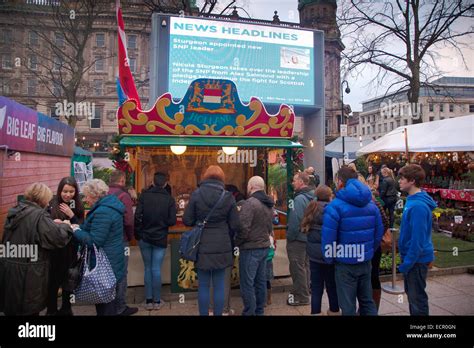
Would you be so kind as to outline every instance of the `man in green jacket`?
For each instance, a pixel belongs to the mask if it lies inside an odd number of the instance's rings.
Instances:
[[[286,236],[287,238],[287,251],[289,262],[290,273],[293,283],[293,289],[287,300],[287,304],[293,306],[307,305],[310,303],[309,282],[310,277],[309,264],[309,260],[306,251],[307,236],[301,230],[301,224],[305,209],[314,196],[313,192],[309,186],[310,179],[306,172],[301,172],[294,175],[292,184],[295,190],[296,194],[295,198],[290,204],[288,211],[288,223]]]

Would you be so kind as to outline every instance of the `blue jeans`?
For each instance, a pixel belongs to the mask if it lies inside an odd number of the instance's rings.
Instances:
[[[260,248],[258,249],[240,250],[239,268],[240,276],[240,289],[244,307],[242,315],[246,316],[259,315],[264,315],[264,308],[266,300],[266,282],[267,278],[266,274],[267,266],[268,248]]]
[[[124,250],[125,257],[124,268],[124,275],[123,279],[119,282],[117,289],[116,299],[115,299],[117,310],[117,314],[122,314],[120,313],[124,312],[127,307],[126,300],[126,293],[128,285],[127,279],[128,269],[128,261],[129,257],[127,253],[125,253],[125,249]],[[124,241],[124,248],[130,248],[129,247],[129,243]]]
[[[426,286],[426,279],[428,271],[428,265],[421,263],[416,263],[413,267],[408,273],[404,274],[404,284],[408,299],[410,315],[415,316],[428,316],[429,312],[428,297],[425,290]]]
[[[214,316],[222,316],[224,304],[225,272],[225,267],[224,269],[212,270],[207,270],[197,269],[199,283],[198,290],[198,300],[199,314],[202,316],[209,316],[210,291],[211,283],[212,280],[214,306],[213,310]]]
[[[373,316],[377,315],[377,310],[372,297],[371,274],[371,260],[356,264],[350,264],[336,263],[335,268],[335,276],[339,306],[342,308],[342,315],[351,316],[356,316],[356,299],[358,300],[360,313],[361,316],[371,315]]]
[[[329,302],[329,309],[333,312],[339,312],[339,307],[335,277],[335,269],[334,265],[310,261],[311,281],[311,314],[319,314],[321,311],[321,305],[324,288],[326,287],[327,294]]]
[[[144,264],[144,272],[145,294],[146,299],[150,300],[151,299],[155,302],[160,302],[161,296],[161,268],[165,254],[166,248],[155,246],[144,241],[140,239],[139,244]]]

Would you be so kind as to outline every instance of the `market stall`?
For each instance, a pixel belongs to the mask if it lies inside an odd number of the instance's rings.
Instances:
[[[366,156],[366,161],[378,170],[383,163],[393,170],[395,175],[407,163],[416,163],[423,167],[426,173],[425,183],[422,188],[436,200],[439,208],[435,211],[436,221],[436,226],[440,226],[440,230],[452,232],[453,236],[461,235],[463,239],[474,238],[474,235],[470,237],[474,216],[474,115],[470,115],[443,120],[400,127],[359,150],[357,154]]]
[[[192,82],[184,98],[178,103],[173,102],[172,96],[168,93],[161,96],[149,111],[138,110],[135,100],[127,100],[118,110],[118,123],[121,136],[120,145],[124,158],[118,162],[119,167],[133,173],[135,189],[139,192],[151,185],[154,172],[159,171],[168,173],[171,192],[177,203],[177,224],[170,229],[171,246],[168,258],[163,265],[165,283],[167,279],[167,268],[171,267],[170,280],[175,291],[194,288],[196,276],[192,264],[179,259],[177,252],[178,241],[182,232],[189,229],[183,225],[181,218],[191,193],[196,189],[203,172],[209,165],[216,164],[222,167],[226,175],[226,185],[231,185],[245,195],[248,178],[254,175],[260,175],[268,182],[268,156],[272,149],[284,149],[287,162],[287,179],[292,177],[292,150],[303,146],[291,140],[295,116],[291,108],[283,104],[276,115],[268,114],[262,102],[253,97],[248,105],[243,104],[239,98],[235,84],[228,80],[199,79]],[[275,227],[276,239],[285,239],[285,219],[282,214],[281,225]],[[289,193],[291,188],[287,185]]]
[[[8,98],[0,96],[0,147],[4,151],[0,156],[0,239],[3,233],[3,228],[8,210],[15,205],[24,193],[27,186],[35,182],[42,182],[49,186],[54,192],[61,179],[71,174],[71,158],[73,154],[74,140],[74,128],[27,107]]]

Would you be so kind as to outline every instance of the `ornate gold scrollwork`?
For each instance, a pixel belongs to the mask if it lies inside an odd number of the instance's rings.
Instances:
[[[210,129],[208,125],[207,124],[203,125],[205,126],[204,130],[201,129],[194,125],[187,125],[184,130],[187,135],[192,135],[194,131],[195,132],[201,135],[205,135],[208,134]]]
[[[230,136],[234,134],[234,127],[227,125],[216,131],[215,129],[216,125],[215,124],[210,127],[210,133],[213,135],[221,135],[223,132],[226,136]]]
[[[122,107],[122,112],[123,118],[120,119],[118,123],[119,125],[124,126],[121,130],[125,133],[130,133],[132,130],[132,125],[142,125],[146,124],[148,120],[148,116],[143,113],[138,113],[136,120],[130,115],[130,111],[135,110],[136,106],[135,102],[131,101],[126,101]]]
[[[293,128],[293,124],[289,121],[292,114],[291,110],[288,108],[283,108],[280,114],[285,117],[284,118],[282,122],[278,123],[278,116],[270,117],[269,124],[272,129],[279,129],[281,128],[280,132],[280,136],[284,137],[288,136],[288,130]]]

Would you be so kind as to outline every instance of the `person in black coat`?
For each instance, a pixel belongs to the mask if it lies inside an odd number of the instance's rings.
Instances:
[[[311,315],[321,315],[321,309],[322,297],[325,287],[329,301],[329,308],[327,312],[328,315],[339,315],[339,306],[336,288],[335,273],[335,268],[334,264],[327,264],[323,258],[321,242],[321,235],[324,210],[331,200],[333,194],[331,189],[325,185],[321,185],[316,190],[317,201],[311,201],[305,211],[301,226],[302,231],[307,234],[307,253],[310,261],[311,283]]]
[[[3,237],[0,243],[8,247],[25,246],[17,249],[19,253],[11,254],[7,253],[4,257],[0,257],[0,312],[4,312],[6,316],[19,315],[38,315],[47,306],[48,289],[51,255],[52,251],[63,248],[67,245],[72,237],[72,229],[67,223],[55,223],[46,209],[53,196],[51,190],[43,183],[33,183],[27,188],[22,201],[8,211],[5,223]]]
[[[199,247],[196,264],[199,282],[198,295],[198,302],[200,315],[209,315],[210,286],[211,280],[214,290],[214,315],[222,315],[224,303],[224,289],[225,269],[233,265],[232,252],[232,240],[240,228],[235,198],[230,192],[225,191],[225,195],[210,217],[203,231]],[[212,208],[218,201],[224,188],[225,174],[219,166],[212,165],[206,171],[198,189],[193,192],[183,215],[183,223],[187,226],[194,226],[198,222],[202,222]]]
[[[393,175],[391,171],[388,167],[384,167],[381,171],[383,179],[380,184],[380,197],[384,203],[384,207],[389,217],[390,222],[390,226],[392,229],[394,222],[394,214],[395,206],[397,202],[398,198],[398,193],[395,181],[392,176]]]
[[[167,246],[168,228],[176,224],[176,204],[174,198],[166,191],[167,177],[164,173],[157,172],[154,176],[154,186],[142,192],[140,196],[137,208],[135,214],[135,238],[138,240],[145,268],[144,279],[147,310],[159,310],[163,305],[161,298],[161,268]]]
[[[77,257],[78,243],[72,238],[66,247],[52,251],[51,256],[47,310],[47,315],[73,315],[71,307],[71,294],[74,289],[68,288],[67,278],[69,269],[72,268],[77,261]],[[48,208],[51,217],[55,220],[69,220],[71,224],[81,224],[84,220],[84,207],[81,200],[77,183],[73,177],[65,177],[60,181],[57,191],[57,195],[53,197]],[[62,306],[58,312],[57,303],[58,289],[62,287]]]

